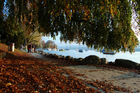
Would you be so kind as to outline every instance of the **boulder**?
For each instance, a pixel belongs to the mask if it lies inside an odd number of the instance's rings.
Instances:
[[[80,63],[81,62],[83,61],[83,58],[77,58],[79,59],[75,58],[75,61]]]
[[[98,56],[94,55],[91,55],[83,59],[83,64],[90,64],[99,65],[101,62],[100,58]]]
[[[59,58],[64,59],[65,59],[65,56],[62,56]]]
[[[130,60],[120,59],[116,59],[115,62],[115,66],[123,67],[128,68],[133,68],[131,69],[137,68],[138,64],[137,63]]]
[[[73,58],[74,62],[77,62],[77,58]]]
[[[45,55],[45,54],[42,50],[40,53],[41,55]]]
[[[70,56],[66,56],[65,59],[70,60],[72,58]]]
[[[44,52],[41,50],[39,50],[36,52],[42,54]]]
[[[53,58],[58,58],[58,55],[54,54],[53,53]]]
[[[48,57],[53,58],[54,58],[54,55],[53,54],[49,54]]]
[[[74,62],[74,60],[72,56],[69,60],[69,61]]]
[[[46,58],[49,54],[47,53],[45,53]]]
[[[57,55],[57,58],[60,59],[63,57],[61,55]]]
[[[114,65],[114,62],[108,62],[108,65]]]
[[[100,59],[101,61],[101,65],[109,64],[108,63],[108,62],[106,58],[102,58]]]
[[[138,64],[136,68],[136,69],[140,70],[140,64]]]

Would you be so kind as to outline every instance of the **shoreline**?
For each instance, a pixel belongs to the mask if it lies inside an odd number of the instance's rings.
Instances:
[[[120,67],[114,67],[116,66],[106,64],[105,58],[104,60],[103,58],[101,63],[101,59],[96,56],[91,56],[86,59],[73,59],[69,56],[65,57],[61,57],[56,55],[47,55],[42,53],[43,55],[35,53],[22,53],[19,51],[17,51],[13,53],[3,50],[3,51],[6,55],[1,60],[0,58],[1,71],[0,69],[1,87],[0,92],[19,92],[17,93],[24,92],[33,92],[38,93],[38,92],[42,93],[47,92],[54,92],[58,93],[67,92],[75,92],[82,93],[86,91],[88,93],[95,93],[93,92],[99,93],[106,92],[106,93],[110,92],[117,93],[126,93],[130,92],[134,91],[132,90],[128,88],[124,88],[123,86],[119,86],[107,81],[107,79],[103,80],[105,81],[99,80],[99,79],[103,77],[102,71],[106,71],[103,73],[107,73],[108,70],[110,70],[114,73],[111,74],[117,73],[116,70],[127,72],[125,71],[134,72],[136,71],[132,69],[127,69]],[[76,67],[76,70],[72,71],[73,67],[75,69]],[[85,77],[87,80],[81,79]],[[91,62],[89,65],[87,62]],[[138,89],[133,92],[140,90]],[[91,60],[94,60],[92,64],[92,62]],[[84,60],[86,62],[83,64]],[[23,55],[28,55],[26,56]],[[76,72],[73,71],[78,71]],[[85,72],[83,73],[80,72]],[[92,80],[89,79],[91,78]],[[132,88],[133,89],[134,85]]]
[[[89,64],[90,65],[95,64],[93,65],[108,65],[116,67],[120,67],[124,68],[133,69],[140,70],[140,63],[137,63],[133,61],[125,59],[116,59],[114,62],[110,61],[109,61],[105,58],[99,58],[98,56],[94,55],[90,55],[84,58],[74,58],[70,56],[65,56],[54,54],[46,53],[42,51],[40,51],[36,52],[44,56],[45,57],[47,57],[59,59],[70,60],[74,62],[76,62],[76,63],[81,65],[82,63],[82,65],[85,64]],[[99,64],[98,63],[98,62],[97,63],[93,63],[87,62],[85,63],[86,60],[84,59],[87,59],[87,61],[94,61],[94,58],[89,58],[91,59],[87,58],[91,56],[96,56],[94,57],[100,59],[98,61],[100,61]]]
[[[115,85],[113,86],[118,86],[123,87],[127,89],[129,89],[134,93],[139,93],[140,91],[140,87],[139,89],[140,83],[140,74],[138,74],[134,72],[125,71],[113,69],[108,69],[101,67],[91,66],[79,65],[77,66],[73,66],[63,67],[66,69],[72,70],[75,74],[76,72],[75,76],[80,79],[91,82],[93,82],[97,80],[110,84]]]
[[[53,51],[43,50],[39,49],[45,53],[55,54],[63,56],[70,56],[76,58],[84,58],[90,55],[96,55],[101,58],[105,58],[109,61],[112,62],[110,61],[115,61],[117,59],[122,59],[129,60],[133,61],[137,63],[140,63],[140,56],[139,58],[140,52],[135,52],[131,54],[132,53],[127,52],[123,53],[125,52],[120,52],[115,54],[115,55],[104,54],[95,50],[84,50],[81,52],[80,52],[77,50],[72,50],[58,51]]]
[[[70,65],[71,59],[69,58],[68,60],[66,56],[66,59],[59,57],[54,57],[58,55],[54,55],[50,54],[52,55],[47,54],[47,56],[45,53],[44,57],[53,59],[54,60],[59,60],[61,62],[62,59],[66,64],[62,67],[66,70],[71,71],[72,75],[79,79],[83,80],[87,82],[89,82],[89,84],[95,83],[96,81],[100,81],[105,83],[108,84],[112,84],[114,86],[120,86],[122,88],[128,89],[134,93],[139,93],[140,91],[140,87],[139,89],[140,83],[140,70],[133,69],[120,67],[112,65],[105,64],[103,65],[95,65],[89,64],[91,65],[85,64],[87,65],[82,64],[78,64],[78,63],[74,65],[73,61]],[[115,93],[121,93],[116,91]],[[121,92],[123,93],[127,93],[125,92]],[[68,76],[67,73],[66,76]]]
[[[71,72],[67,74],[63,74],[67,77],[70,75],[74,76],[79,79],[84,80],[86,82],[90,82],[87,84],[91,85],[97,81],[100,81],[97,83],[103,82],[106,84],[112,84],[112,86],[119,86],[123,91],[123,87],[125,89],[130,89],[130,91],[134,92],[132,93],[136,93],[140,92],[140,87],[139,89],[140,83],[140,71],[136,71],[135,69],[130,69],[121,67],[117,67],[109,65],[85,65],[81,64],[83,65],[77,63],[77,64],[72,62],[71,59],[55,58],[51,55],[49,56],[51,57],[47,56],[48,57],[44,56],[44,57],[49,58],[58,62],[62,62],[57,64],[63,65],[62,66],[62,68]],[[116,92],[114,93],[122,93],[120,92],[114,91]],[[124,93],[129,93],[127,92],[121,92]],[[52,62],[53,64],[53,61]]]

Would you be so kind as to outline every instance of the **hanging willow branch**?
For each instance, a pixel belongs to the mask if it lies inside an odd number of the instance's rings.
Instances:
[[[12,10],[9,15],[12,14],[17,17],[16,18],[20,24],[23,24],[27,26],[30,25],[30,27],[38,26],[40,31],[46,34],[51,34],[51,36],[55,36],[55,33],[61,32],[61,40],[67,41],[71,41],[82,42],[88,46],[97,49],[101,48],[110,49],[118,51],[126,51],[133,52],[135,47],[138,45],[138,40],[135,35],[134,31],[131,29],[132,11],[133,6],[139,18],[140,10],[139,11],[140,5],[139,0],[14,0],[16,5],[12,6],[13,2],[14,1],[8,0],[9,6],[10,4],[9,9]]]

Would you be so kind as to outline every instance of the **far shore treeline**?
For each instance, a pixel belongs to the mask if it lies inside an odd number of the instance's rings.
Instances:
[[[35,45],[39,45],[40,40],[43,35],[50,35],[54,38],[60,32],[60,40],[65,42],[70,41],[74,41],[78,43],[82,42],[82,43],[87,45],[89,47],[93,47],[96,49],[103,49],[101,48],[109,49],[117,51],[126,51],[133,52],[135,48],[139,43],[136,34],[140,34],[140,30],[136,32],[132,30],[132,15],[136,15],[134,20],[139,24],[136,26],[140,27],[140,4],[139,0],[0,0],[0,42],[10,44],[14,42],[18,49],[21,45],[27,45],[31,43]]]

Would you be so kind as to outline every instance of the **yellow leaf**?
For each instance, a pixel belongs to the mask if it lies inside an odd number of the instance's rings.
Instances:
[[[110,12],[112,16],[113,17],[114,17],[112,5],[110,7]]]
[[[7,83],[6,86],[7,87],[13,85],[11,83]]]
[[[101,10],[104,9],[104,6],[101,6],[100,8]]]

